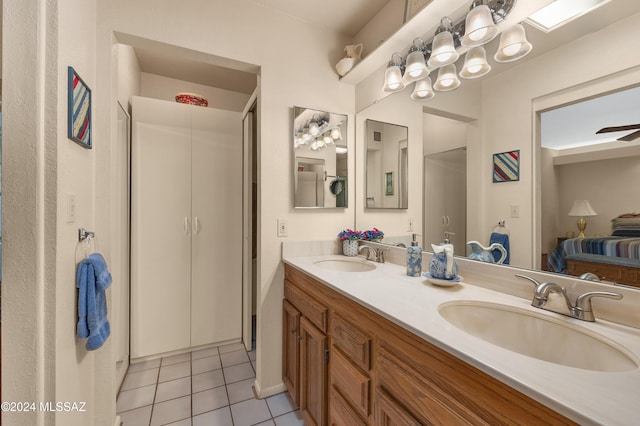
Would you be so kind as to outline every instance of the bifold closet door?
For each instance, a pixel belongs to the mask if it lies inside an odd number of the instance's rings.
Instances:
[[[136,358],[190,347],[191,225],[191,109],[184,105],[145,98],[133,97],[132,179],[131,337],[131,357]]]
[[[192,247],[191,336],[191,347],[242,338],[242,117],[240,113],[209,108],[192,107],[192,206],[193,224]]]

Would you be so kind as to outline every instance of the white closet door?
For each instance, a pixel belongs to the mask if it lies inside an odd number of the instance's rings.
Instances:
[[[191,345],[196,346],[241,338],[242,332],[242,173],[242,117],[240,113],[208,108],[194,107],[192,113],[192,211],[194,223],[192,245]]]
[[[133,97],[132,184],[131,338],[131,357],[136,358],[190,347],[190,335],[191,199],[191,118],[189,106],[151,99]]]

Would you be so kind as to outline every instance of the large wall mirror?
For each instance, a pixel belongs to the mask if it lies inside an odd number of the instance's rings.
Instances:
[[[377,101],[356,115],[368,116],[368,110],[375,109],[377,119],[384,121],[383,108],[391,118],[397,114],[399,99],[410,108],[419,108],[424,118],[422,123],[416,122],[422,129],[425,164],[436,155],[466,146],[466,208],[466,219],[460,218],[467,233],[464,242],[457,243],[456,255],[465,256],[465,241],[475,240],[488,247],[491,235],[504,222],[510,241],[510,266],[546,270],[545,255],[550,255],[560,242],[573,233],[578,236],[577,217],[569,216],[575,200],[587,199],[598,215],[587,217],[587,236],[611,236],[611,219],[621,214],[640,212],[640,192],[631,190],[625,182],[637,181],[640,177],[640,140],[615,140],[635,132],[640,112],[632,109],[634,119],[610,106],[589,115],[579,112],[572,114],[574,121],[560,120],[564,130],[574,127],[584,133],[583,139],[595,140],[597,131],[603,127],[631,126],[626,132],[606,133],[607,139],[595,145],[547,149],[542,146],[542,134],[548,129],[543,116],[553,110],[573,105],[580,109],[583,102],[604,96],[630,94],[640,80],[640,60],[624,53],[623,41],[640,35],[640,3],[624,0],[610,3],[548,34],[524,23],[528,37],[534,48],[529,56],[514,64],[490,63],[494,68],[486,78],[464,82],[456,91],[436,94],[435,99],[417,104],[410,99],[411,87]],[[519,154],[520,181],[496,183],[492,181],[493,155],[517,150]],[[439,240],[444,228],[441,212],[435,212],[429,221],[428,199],[421,202],[424,228],[421,233],[432,236],[422,240],[424,248]],[[624,64],[597,60],[598,53],[605,50],[625,58]],[[457,119],[444,130],[443,121],[428,121],[433,114]],[[356,227],[371,225],[365,211],[356,217]],[[424,198],[433,179],[425,176],[422,194]],[[458,133],[466,143],[456,144],[451,138]],[[636,109],[640,103],[640,98],[629,103]],[[602,65],[596,69],[588,65],[594,63]],[[496,50],[490,43],[487,52]],[[407,220],[398,212],[398,220]],[[356,194],[358,200],[367,196]]]
[[[293,143],[294,161],[293,167],[294,185],[294,208],[348,208],[348,186],[347,115],[340,114],[300,107],[294,107]]]
[[[366,158],[365,163],[366,185],[365,208],[370,209],[408,209],[408,127],[366,119]]]

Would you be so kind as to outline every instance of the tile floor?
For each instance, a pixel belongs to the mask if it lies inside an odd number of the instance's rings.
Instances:
[[[117,400],[117,412],[125,426],[157,426],[161,425],[184,426],[223,426],[275,425],[279,426],[304,425],[301,415],[285,392],[265,399],[256,399],[252,388],[255,377],[255,352],[246,352],[243,344],[237,343],[168,357],[160,359],[131,364],[126,375]]]

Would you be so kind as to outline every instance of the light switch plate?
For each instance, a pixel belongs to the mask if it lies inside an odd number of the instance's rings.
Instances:
[[[284,219],[278,219],[278,225],[277,236],[280,237],[287,237],[288,232],[287,221]]]

